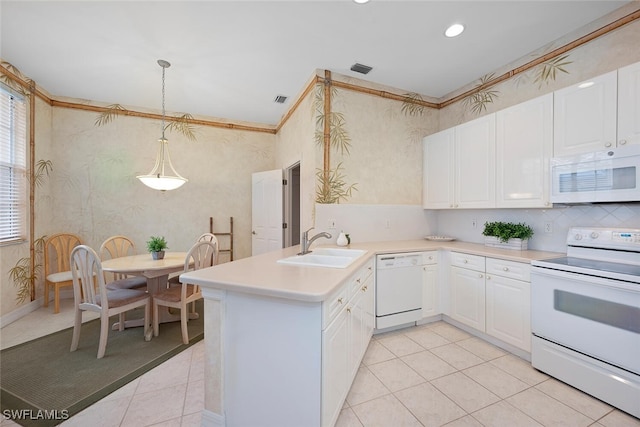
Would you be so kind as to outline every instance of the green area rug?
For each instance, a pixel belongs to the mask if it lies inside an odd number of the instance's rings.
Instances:
[[[202,339],[204,335],[204,313],[202,299],[197,306],[197,311],[200,315],[199,319],[190,320],[188,324],[190,343],[186,345],[182,344],[180,322],[160,324],[160,334],[148,342],[144,341],[142,328],[130,328],[121,332],[110,330],[104,359],[97,359],[100,320],[93,320],[82,325],[78,351],[70,352],[73,327],[0,351],[0,403],[3,418],[9,417],[23,426],[52,426],[58,424]],[[143,316],[141,312],[127,312],[127,319]],[[113,316],[111,324],[117,321],[117,316]]]

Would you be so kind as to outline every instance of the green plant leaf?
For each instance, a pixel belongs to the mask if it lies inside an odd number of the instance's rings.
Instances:
[[[147,250],[150,252],[157,252],[162,251],[166,249],[168,249],[167,243],[164,236],[151,236],[149,240],[146,242]]]
[[[523,223],[498,222],[486,222],[482,235],[489,236],[497,237],[502,242],[506,242],[512,238],[518,238],[524,240],[530,239],[534,233],[533,229],[529,226]]]

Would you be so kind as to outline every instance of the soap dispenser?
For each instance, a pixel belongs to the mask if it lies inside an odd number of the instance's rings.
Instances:
[[[349,242],[347,237],[345,233],[343,232],[341,232],[338,237],[336,242],[338,246],[347,246]]]

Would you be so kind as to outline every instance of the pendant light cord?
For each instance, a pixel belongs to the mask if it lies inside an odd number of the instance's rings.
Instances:
[[[164,141],[165,137],[165,71],[166,67],[162,66],[162,138]]]

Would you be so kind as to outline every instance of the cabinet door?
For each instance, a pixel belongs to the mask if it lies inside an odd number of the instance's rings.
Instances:
[[[640,144],[640,62],[618,69],[618,147],[631,144]]]
[[[594,151],[602,151],[614,146],[616,142],[617,118],[617,72],[615,71],[554,92],[554,156],[565,156]]]
[[[496,135],[496,156],[497,162],[496,175],[496,207],[514,208],[545,207],[550,205],[549,198],[549,160],[553,154],[553,93],[545,95],[500,111],[496,113],[497,130]]]
[[[362,308],[363,322],[363,328],[362,332],[364,337],[362,352],[361,356],[363,356],[368,346],[370,340],[372,336],[375,325],[375,307],[373,275],[369,275],[365,281],[361,289],[362,295],[360,304]]]
[[[453,128],[425,137],[423,141],[423,207],[426,209],[444,209],[453,207],[453,170],[454,148],[454,129]]]
[[[490,208],[495,207],[495,167],[496,163],[495,156],[495,113],[493,113],[455,127],[455,165],[454,188],[455,200],[454,207],[465,208]]]
[[[364,312],[362,304],[362,293],[360,292],[355,294],[348,304],[347,309],[349,329],[349,345],[348,380],[350,384],[356,373],[363,355],[363,348],[365,341],[364,330],[365,326],[364,319]]]
[[[339,414],[350,385],[349,370],[349,333],[348,314],[345,308],[322,333],[322,427],[333,426]]]
[[[491,335],[505,342],[529,352],[531,351],[530,299],[530,283],[494,275],[487,275],[486,282],[486,332]]]
[[[455,267],[450,267],[450,316],[454,319],[483,332],[485,331],[485,282],[484,273],[476,271]]]
[[[436,315],[442,313],[439,307],[438,276],[437,274],[438,270],[438,264],[432,264],[423,266],[423,290],[422,313],[422,318]]]

